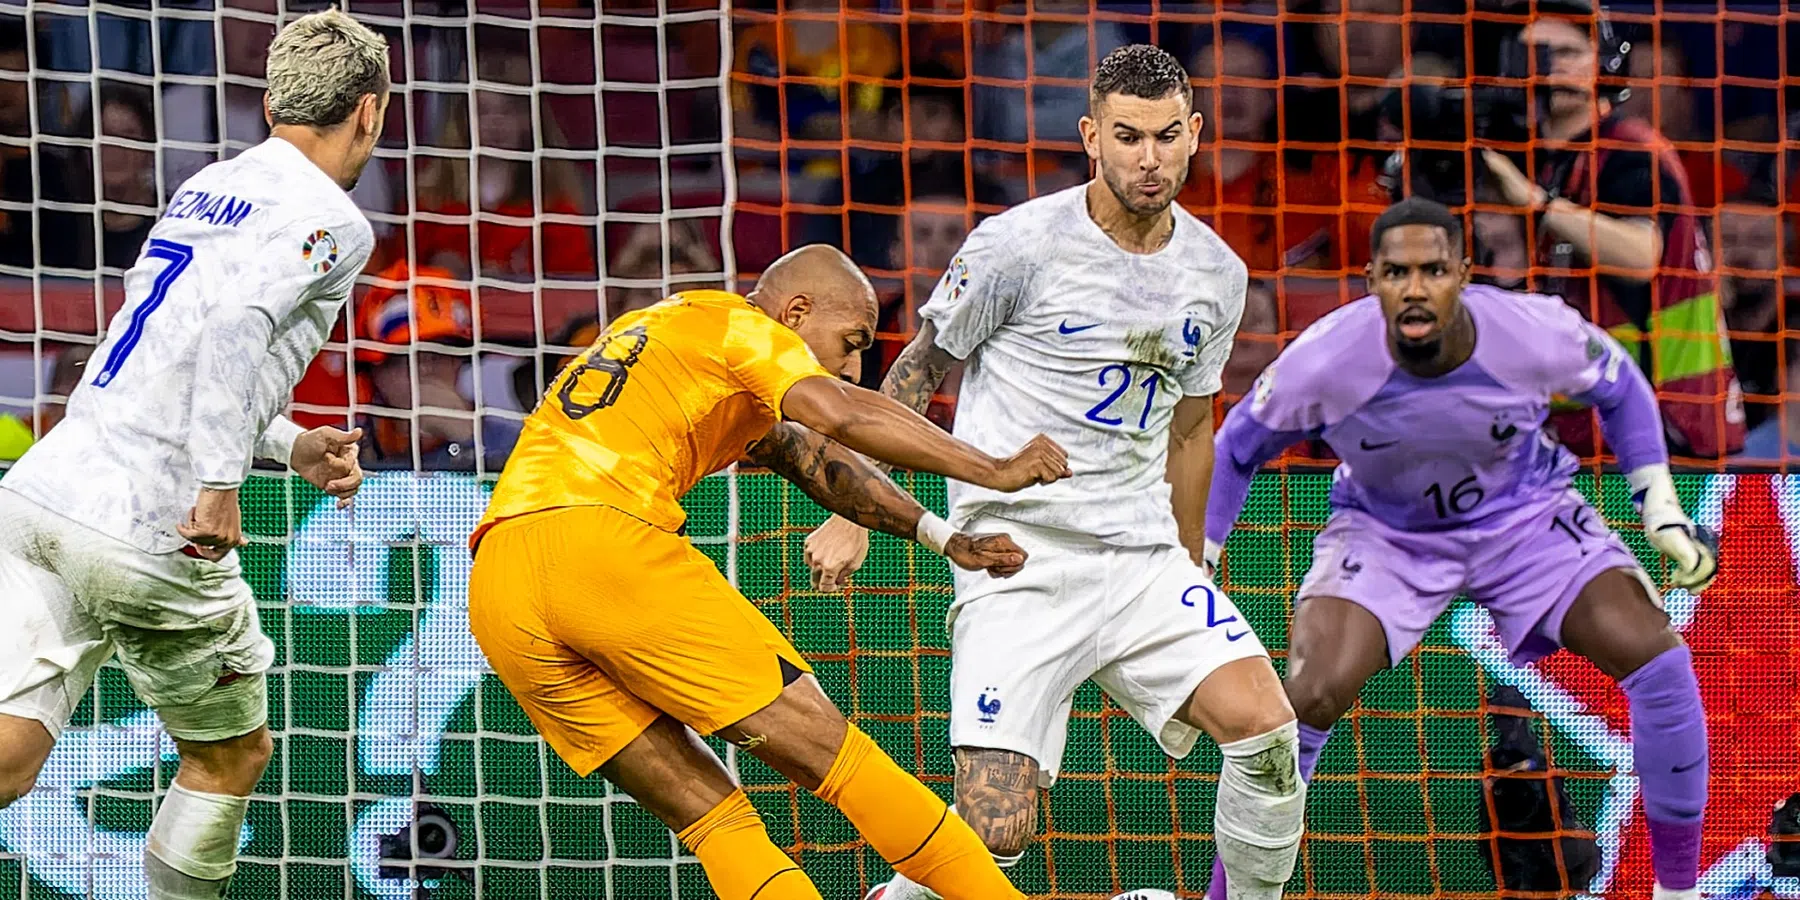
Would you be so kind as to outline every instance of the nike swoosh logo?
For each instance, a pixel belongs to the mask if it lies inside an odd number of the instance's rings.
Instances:
[[[1400,441],[1395,440],[1379,443],[1371,443],[1365,438],[1360,440],[1360,446],[1362,450],[1368,451],[1382,449],[1396,444]]]
[[[1683,766],[1679,766],[1672,769],[1672,773],[1678,774],[1693,770],[1699,766],[1705,761],[1705,757],[1703,757]]]
[[[1517,433],[1518,429],[1516,424],[1509,423],[1503,431],[1498,424],[1491,426],[1490,430],[1490,434],[1493,439],[1499,442],[1503,442],[1509,439]]]
[[[1077,333],[1099,327],[1100,323],[1071,327],[1066,319],[1058,325],[1058,332],[1065,335]]]
[[[1251,632],[1247,630],[1233,634],[1227,630],[1226,635],[1226,639],[1230,642],[1235,642],[1249,635]]]

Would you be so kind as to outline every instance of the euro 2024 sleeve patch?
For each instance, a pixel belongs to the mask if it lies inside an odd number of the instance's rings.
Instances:
[[[957,256],[943,276],[943,283],[946,289],[946,299],[953,302],[959,299],[966,291],[969,280],[969,271],[967,263],[963,257]]]
[[[317,229],[302,244],[302,259],[315,273],[322,274],[328,273],[337,263],[339,250],[336,239],[326,229]]]

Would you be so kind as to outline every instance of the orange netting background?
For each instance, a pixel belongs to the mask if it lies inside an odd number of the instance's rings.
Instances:
[[[1174,52],[1189,68],[1207,126],[1179,202],[1211,223],[1249,263],[1255,280],[1225,392],[1235,398],[1286,340],[1335,306],[1361,295],[1370,223],[1390,199],[1382,168],[1398,147],[1411,148],[1414,178],[1429,161],[1462,193],[1478,280],[1560,294],[1638,347],[1678,425],[1681,457],[1715,471],[1724,459],[1782,463],[1800,432],[1777,424],[1788,375],[1784,268],[1792,265],[1788,186],[1787,39],[1794,19],[1777,7],[1746,4],[1616,4],[1608,20],[1633,50],[1610,86],[1632,88],[1613,114],[1655,128],[1646,195],[1625,203],[1611,171],[1565,159],[1643,155],[1643,136],[1607,133],[1569,145],[1477,127],[1474,103],[1431,111],[1394,93],[1423,86],[1446,90],[1511,90],[1531,104],[1548,95],[1547,80],[1499,76],[1492,49],[1539,15],[1523,3],[1469,12],[1461,2],[1382,0],[1269,3],[1089,3],[796,2],[735,5],[732,89],[739,273],[755,273],[782,247],[819,240],[840,244],[877,276],[884,294],[883,351],[867,368],[871,384],[916,329],[917,312],[973,222],[1025,199],[1080,183],[1090,172],[1076,130],[1092,65],[1115,45],[1148,40]],[[1591,262],[1470,168],[1478,145],[1511,153],[1519,167],[1602,213],[1667,219],[1670,247],[1649,283],[1629,261]],[[1590,455],[1596,447],[1593,423],[1568,419],[1563,438]],[[1745,431],[1768,425],[1745,454]]]
[[[1271,3],[837,2],[736,3],[731,94],[738,187],[735,230],[741,287],[783,248],[820,240],[842,247],[869,270],[883,296],[880,347],[863,380],[872,387],[917,328],[917,313],[974,223],[1026,199],[1085,182],[1091,171],[1075,127],[1094,63],[1122,43],[1156,42],[1187,64],[1207,127],[1179,202],[1219,231],[1252,268],[1252,291],[1225,385],[1231,403],[1287,341],[1330,309],[1361,296],[1371,222],[1391,200],[1383,166],[1405,146],[1407,183],[1458,195],[1479,281],[1560,294],[1638,351],[1665,403],[1679,460],[1696,473],[1783,468],[1799,443],[1800,383],[1792,380],[1786,276],[1795,262],[1788,178],[1789,34],[1800,37],[1800,16],[1770,4],[1614,4],[1608,23],[1633,50],[1605,86],[1631,90],[1605,109],[1590,95],[1588,109],[1650,126],[1557,143],[1539,132],[1495,133],[1468,103],[1448,113],[1406,98],[1412,88],[1513,91],[1535,106],[1546,80],[1500,75],[1493,49],[1545,15],[1526,5],[1384,0]],[[1649,870],[1631,770],[1622,699],[1598,671],[1563,656],[1521,672],[1497,657],[1479,613],[1464,606],[1440,623],[1417,655],[1374,680],[1325,753],[1309,805],[1309,839],[1290,897],[1550,897],[1574,895],[1597,870],[1606,897],[1649,897]],[[1787,665],[1800,637],[1785,607],[1794,588],[1784,523],[1792,489],[1783,479],[1724,476],[1683,480],[1683,491],[1738,557],[1703,601],[1676,596],[1670,610],[1697,654],[1715,737],[1714,803],[1702,859],[1709,896],[1800,896],[1764,858],[1770,809],[1800,787],[1800,711],[1790,690],[1749,674]],[[1208,884],[1213,754],[1170,766],[1134,725],[1090,686],[1078,697],[1067,776],[1043,802],[1044,839],[1014,876],[1026,892],[1093,897],[1150,885],[1196,896]],[[860,625],[887,594],[914,598],[893,647],[868,628],[815,656],[863,725],[945,791],[950,777],[940,693],[944,637],[932,626],[938,583],[897,561],[877,561],[852,605]],[[1260,483],[1234,541],[1226,583],[1271,647],[1285,647],[1288,604],[1310,559],[1310,539],[1324,519],[1327,478],[1296,470]],[[1472,166],[1491,147],[1580,205],[1660,225],[1664,251],[1652,276],[1625,258],[1593,263]],[[1561,778],[1572,806],[1543,810],[1541,828],[1495,827],[1497,718],[1515,701],[1492,698],[1502,684],[1520,688],[1545,756],[1521,781]],[[1516,863],[1550,884],[1500,886],[1483,859],[1495,840],[1533,842],[1539,863]],[[1607,476],[1583,484],[1612,525],[1630,532],[1634,519],[1622,485]],[[1588,413],[1561,416],[1562,435],[1598,468],[1607,459]],[[794,580],[773,586],[774,615],[812,602]],[[795,825],[802,861],[828,859],[845,848],[811,843]],[[954,407],[954,375],[931,412],[946,423]],[[1767,621],[1756,641],[1738,638],[1733,622]],[[1294,451],[1296,465],[1330,456],[1320,445]],[[881,868],[864,857],[858,875],[872,879]]]

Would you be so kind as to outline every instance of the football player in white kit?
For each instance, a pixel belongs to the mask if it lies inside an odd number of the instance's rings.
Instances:
[[[1030,553],[1032,565],[1010,580],[957,572],[952,610],[951,741],[955,748],[956,807],[1004,867],[1018,862],[1036,829],[1038,788],[1053,783],[1062,759],[1073,693],[1091,677],[1175,758],[1186,756],[1202,730],[1219,743],[1224,756],[1215,817],[1216,844],[1236,898],[1275,898],[1292,872],[1303,827],[1304,786],[1298,777],[1296,720],[1262,644],[1203,568],[1205,507],[1213,461],[1212,409],[1246,298],[1247,267],[1213,231],[1172,202],[1185,180],[1201,129],[1186,71],[1162,49],[1136,44],[1112,52],[1097,67],[1080,133],[1100,177],[986,219],[970,235],[922,312],[922,331],[891,367],[883,391],[923,411],[950,366],[966,363],[953,432],[992,453],[1044,432],[1068,450],[1073,477],[1024,495],[1003,495],[958,483],[950,484],[951,521],[962,529],[1005,530]],[[866,531],[834,518],[808,538],[808,560],[822,589],[835,589],[866,555]],[[898,877],[870,894],[883,900],[916,900],[934,895]]]
[[[266,142],[198,172],[175,193],[125,280],[125,301],[69,400],[66,418],[26,453],[0,483],[0,678],[0,807],[29,791],[61,731],[105,660],[115,654],[137,696],[157,712],[180,752],[180,769],[151,823],[143,865],[152,900],[222,898],[234,870],[248,799],[272,752],[264,675],[274,655],[234,552],[242,544],[238,492],[255,456],[285,464],[344,503],[360,485],[354,432],[323,428],[305,431],[277,413],[326,338],[372,248],[371,226],[346,194],[370,158],[383,125],[389,85],[386,40],[344,14],[330,11],[302,17],[281,30],[268,50],[266,106],[272,136]]]

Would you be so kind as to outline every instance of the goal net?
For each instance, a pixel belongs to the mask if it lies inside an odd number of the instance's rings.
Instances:
[[[381,245],[333,339],[296,394],[293,416],[306,423],[365,426],[370,477],[355,507],[341,511],[299,480],[261,473],[246,487],[244,568],[280,655],[269,682],[276,755],[252,802],[234,896],[261,898],[711,898],[702,871],[656,820],[598,778],[578,779],[545,747],[485,665],[466,628],[467,539],[519,423],[556,367],[615,316],[686,287],[741,287],[785,248],[815,240],[839,244],[873,274],[884,301],[874,380],[916,328],[916,311],[978,217],[1088,177],[1074,129],[1092,62],[1116,44],[1154,40],[1188,61],[1213,130],[1182,200],[1240,247],[1256,278],[1227,393],[1237,394],[1286,337],[1353,294],[1367,222],[1383,203],[1368,165],[1394,135],[1365,132],[1368,96],[1392,83],[1368,58],[1392,51],[1419,77],[1439,77],[1414,61],[1422,40],[1463,20],[1421,0],[1288,5],[1165,1],[1128,4],[793,0],[349,0],[345,9],[389,38],[395,90],[378,156],[354,194],[374,223]],[[272,29],[315,6],[269,0],[0,1],[0,461],[50,426],[121,298],[119,280],[154,216],[187,174],[262,140],[260,71]],[[1545,853],[1583,874],[1505,896],[1647,897],[1650,877],[1622,698],[1598,672],[1563,656],[1524,670],[1507,664],[1484,614],[1464,604],[1438,623],[1419,652],[1373,681],[1326,749],[1309,805],[1309,839],[1289,895],[1320,898],[1502,897],[1492,862],[1543,878]],[[1794,552],[1800,545],[1800,481],[1712,466],[1679,484],[1690,511],[1724,533],[1725,569],[1703,600],[1671,591],[1667,609],[1697,656],[1713,737],[1713,799],[1702,862],[1709,894],[1800,897],[1800,856],[1769,836],[1770,810],[1800,788]],[[808,591],[801,542],[824,512],[766,472],[736,471],[706,479],[687,499],[693,541],[795,641],[839,706],[898,760],[949,797],[947,572],[943,561],[877,535],[867,566],[844,596]],[[1040,840],[1012,875],[1027,894],[1101,899],[1153,886],[1197,898],[1208,883],[1218,753],[1207,743],[1177,764],[1090,684],[1077,694],[1063,779],[1042,805]],[[104,668],[30,795],[0,812],[0,898],[145,897],[139,860],[154,803],[174,773],[173,747],[113,667]],[[1225,585],[1282,663],[1291,600],[1327,511],[1328,476],[1300,461],[1260,477],[1229,551]],[[1782,73],[1728,63],[1731,52],[1784,59],[1789,13],[1732,4],[1730,10],[1655,9],[1687,54],[1643,63],[1651,116],[1685,103],[1784,107]],[[1740,298],[1779,278],[1781,261],[1753,254],[1788,210],[1728,175],[1781,153],[1779,141],[1728,137],[1722,125],[1677,136],[1715,234],[1747,233],[1719,249]],[[757,762],[715,742],[769,826],[828,897],[857,897],[889,871],[839,814]],[[1587,475],[1578,485],[1660,575],[1616,476]],[[1510,802],[1539,795],[1554,775],[1571,803],[1522,827]],[[1542,749],[1529,767],[1490,754],[1528,733]],[[1530,274],[1527,256],[1478,259],[1487,278]],[[1742,347],[1781,350],[1781,325],[1730,335]],[[1748,395],[1778,417],[1784,387],[1765,380]],[[942,481],[915,477],[906,484],[942,513]],[[1352,63],[1335,75],[1308,68],[1331,47]],[[943,422],[954,407],[953,383],[932,411]],[[1505,233],[1508,211],[1474,226]]]

